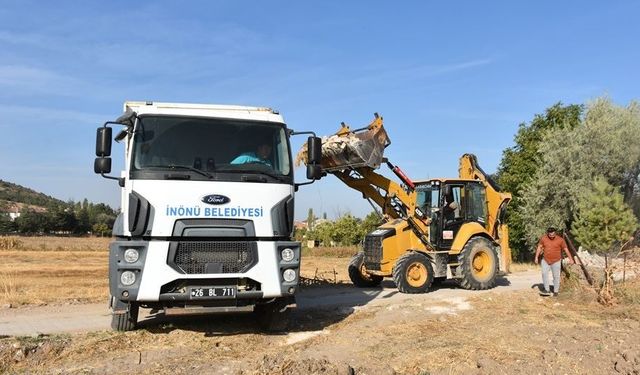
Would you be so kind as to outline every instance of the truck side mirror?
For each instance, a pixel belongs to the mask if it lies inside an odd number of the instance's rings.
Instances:
[[[322,152],[322,143],[321,138],[313,136],[308,138],[307,144],[308,160],[308,164],[318,164],[321,162]],[[307,173],[309,173],[309,169],[308,171]]]
[[[110,156],[111,152],[112,138],[112,128],[108,127],[101,127],[97,129],[96,142],[96,156],[101,157],[106,157]]]
[[[313,180],[317,180],[321,178],[322,174],[322,170],[320,166],[315,164],[309,164],[307,165],[307,169],[306,176],[307,174],[307,179]]]
[[[94,162],[94,172],[97,174],[107,174],[111,172],[111,158],[107,157],[97,157]]]

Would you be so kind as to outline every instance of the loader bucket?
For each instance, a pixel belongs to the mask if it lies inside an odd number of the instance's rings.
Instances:
[[[334,135],[327,137],[322,137],[322,156],[320,166],[323,171],[330,173],[336,171],[341,171],[347,169],[366,167],[377,169],[383,161],[384,150],[390,143],[389,138],[383,126],[381,117],[376,117],[373,122],[366,127],[352,131],[343,123],[342,128]],[[306,155],[306,143],[298,153],[296,160],[296,165],[307,164]]]

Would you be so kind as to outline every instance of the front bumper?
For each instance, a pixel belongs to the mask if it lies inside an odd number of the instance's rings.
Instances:
[[[115,241],[110,244],[109,278],[111,296],[123,302],[153,303],[157,302],[202,305],[244,305],[256,300],[292,296],[297,290],[300,266],[300,243],[288,241],[256,241],[258,259],[249,268],[238,273],[197,273],[187,274],[183,269],[176,267],[171,249],[175,249],[175,242],[167,241]],[[189,294],[189,288],[199,286],[237,286],[236,298],[230,299],[192,300]],[[140,257],[136,262],[128,263],[123,259],[124,251],[130,248],[138,250]],[[131,285],[122,285],[121,276],[124,271],[131,271],[136,275],[135,280]],[[280,256],[281,250],[288,247],[294,250],[295,255],[293,261],[285,262]],[[282,273],[287,269],[293,269],[296,273],[296,279],[290,282],[284,281]],[[205,269],[221,271],[221,267],[212,266]]]

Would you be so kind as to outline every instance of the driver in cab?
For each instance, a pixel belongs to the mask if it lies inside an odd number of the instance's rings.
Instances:
[[[255,152],[246,152],[241,154],[231,161],[230,164],[236,164],[258,163],[267,165],[272,168],[271,160],[270,162],[269,158],[271,154],[272,148],[269,144],[260,144],[257,148]]]

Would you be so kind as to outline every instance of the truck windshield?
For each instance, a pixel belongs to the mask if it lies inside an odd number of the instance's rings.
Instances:
[[[196,172],[197,175],[211,177],[215,173],[240,173],[247,174],[256,173],[277,178],[291,175],[290,156],[285,128],[283,124],[268,122],[246,121],[223,119],[159,116],[145,116],[138,119],[134,133],[131,171],[154,171],[172,169],[178,170],[182,173]]]

